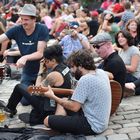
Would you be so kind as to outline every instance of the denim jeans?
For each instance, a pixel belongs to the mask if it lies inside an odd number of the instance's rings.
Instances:
[[[31,76],[27,74],[23,73],[22,72],[21,80],[21,84],[23,84],[27,86],[35,84],[35,83],[37,76]]]
[[[36,76],[31,76],[24,73],[23,73],[21,77],[21,84],[25,85],[27,88],[30,84],[31,85],[35,84],[36,78]],[[29,105],[29,102],[23,97],[21,101],[20,101],[22,105]]]

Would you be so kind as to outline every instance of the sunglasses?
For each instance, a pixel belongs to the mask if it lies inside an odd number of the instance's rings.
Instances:
[[[69,29],[73,29],[76,30],[78,28],[73,27],[69,27]]]
[[[94,43],[93,47],[97,49],[98,49],[106,43],[107,42],[100,44],[101,45],[97,44],[95,45]]]

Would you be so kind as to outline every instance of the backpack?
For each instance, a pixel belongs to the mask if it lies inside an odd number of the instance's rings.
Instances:
[[[50,137],[47,131],[40,129],[26,128],[22,127],[24,128],[4,128],[0,127],[0,140],[31,140],[29,139],[35,136],[45,136],[45,140],[49,140],[49,136]]]
[[[59,134],[56,132],[49,130],[49,131],[41,129],[28,128],[22,127],[24,128],[6,128],[0,127],[0,140],[86,140],[86,137],[83,135],[73,135],[68,133],[66,134],[61,135],[59,132]]]

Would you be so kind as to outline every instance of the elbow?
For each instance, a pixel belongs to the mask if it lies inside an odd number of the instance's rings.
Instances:
[[[39,52],[39,56],[38,54],[39,59],[43,58],[43,53]]]
[[[75,106],[74,105],[71,109],[71,111],[76,112],[78,112],[80,108]]]
[[[72,108],[71,111],[76,112],[80,111],[79,110],[75,108]]]

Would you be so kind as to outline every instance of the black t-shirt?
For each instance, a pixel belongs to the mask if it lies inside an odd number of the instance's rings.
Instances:
[[[126,68],[124,63],[120,56],[119,56],[117,52],[115,52],[111,54],[107,59],[103,61],[101,65],[98,67],[101,68],[106,71],[111,72],[113,74],[114,78],[115,81],[119,82],[122,87],[122,89],[124,89],[126,74]]]

